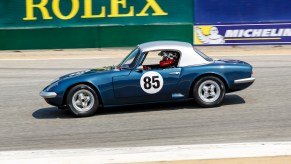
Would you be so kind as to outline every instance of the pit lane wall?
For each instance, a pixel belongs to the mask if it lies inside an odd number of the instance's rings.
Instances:
[[[0,50],[38,49],[86,48],[115,47],[121,47],[134,46],[139,43],[148,41],[159,40],[177,40],[189,42],[193,42],[193,0],[183,0],[183,4],[178,0],[20,0],[5,0],[0,2]]]
[[[194,20],[194,45],[245,45],[268,44],[291,44],[291,0],[286,0],[275,1],[273,0],[257,0],[253,1],[239,0],[212,0],[206,1],[200,0],[196,0],[194,4],[195,15]]]

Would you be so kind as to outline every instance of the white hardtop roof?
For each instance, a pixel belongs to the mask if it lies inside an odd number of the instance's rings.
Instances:
[[[189,43],[177,41],[152,41],[154,42],[149,42],[138,45],[139,48],[144,52],[158,50],[163,50],[167,49],[170,50],[174,50],[172,49],[178,50],[186,48],[192,48],[192,45]]]
[[[142,52],[145,52],[159,50],[176,50],[181,52],[181,55],[180,60],[178,64],[178,67],[182,67],[194,65],[199,65],[206,64],[210,63],[210,62],[206,60],[195,51],[193,46],[189,43],[177,41],[152,41],[154,42],[149,42],[138,45],[138,46]]]

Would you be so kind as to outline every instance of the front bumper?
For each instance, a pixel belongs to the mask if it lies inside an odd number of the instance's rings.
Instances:
[[[53,92],[48,92],[42,91],[41,93],[40,91],[40,96],[44,98],[44,99],[55,98],[57,95],[57,93]]]

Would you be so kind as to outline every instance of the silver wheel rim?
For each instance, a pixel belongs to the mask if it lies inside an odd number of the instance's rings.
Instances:
[[[217,82],[216,82],[212,80],[206,80],[208,81],[204,81],[199,87],[198,92],[200,99],[201,99],[205,102],[210,103],[215,102],[219,97],[221,93],[221,90]]]
[[[86,112],[92,109],[93,106],[95,101],[94,98],[93,94],[90,91],[83,89],[78,91],[73,95],[72,100],[72,104],[75,109],[80,112]]]

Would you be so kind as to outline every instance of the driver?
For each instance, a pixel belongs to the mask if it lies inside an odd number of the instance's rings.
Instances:
[[[174,52],[168,51],[162,51],[159,53],[160,54],[158,55],[163,57],[161,61],[160,62],[160,67],[163,68],[167,68],[174,67],[176,63],[178,57],[177,56]]]

